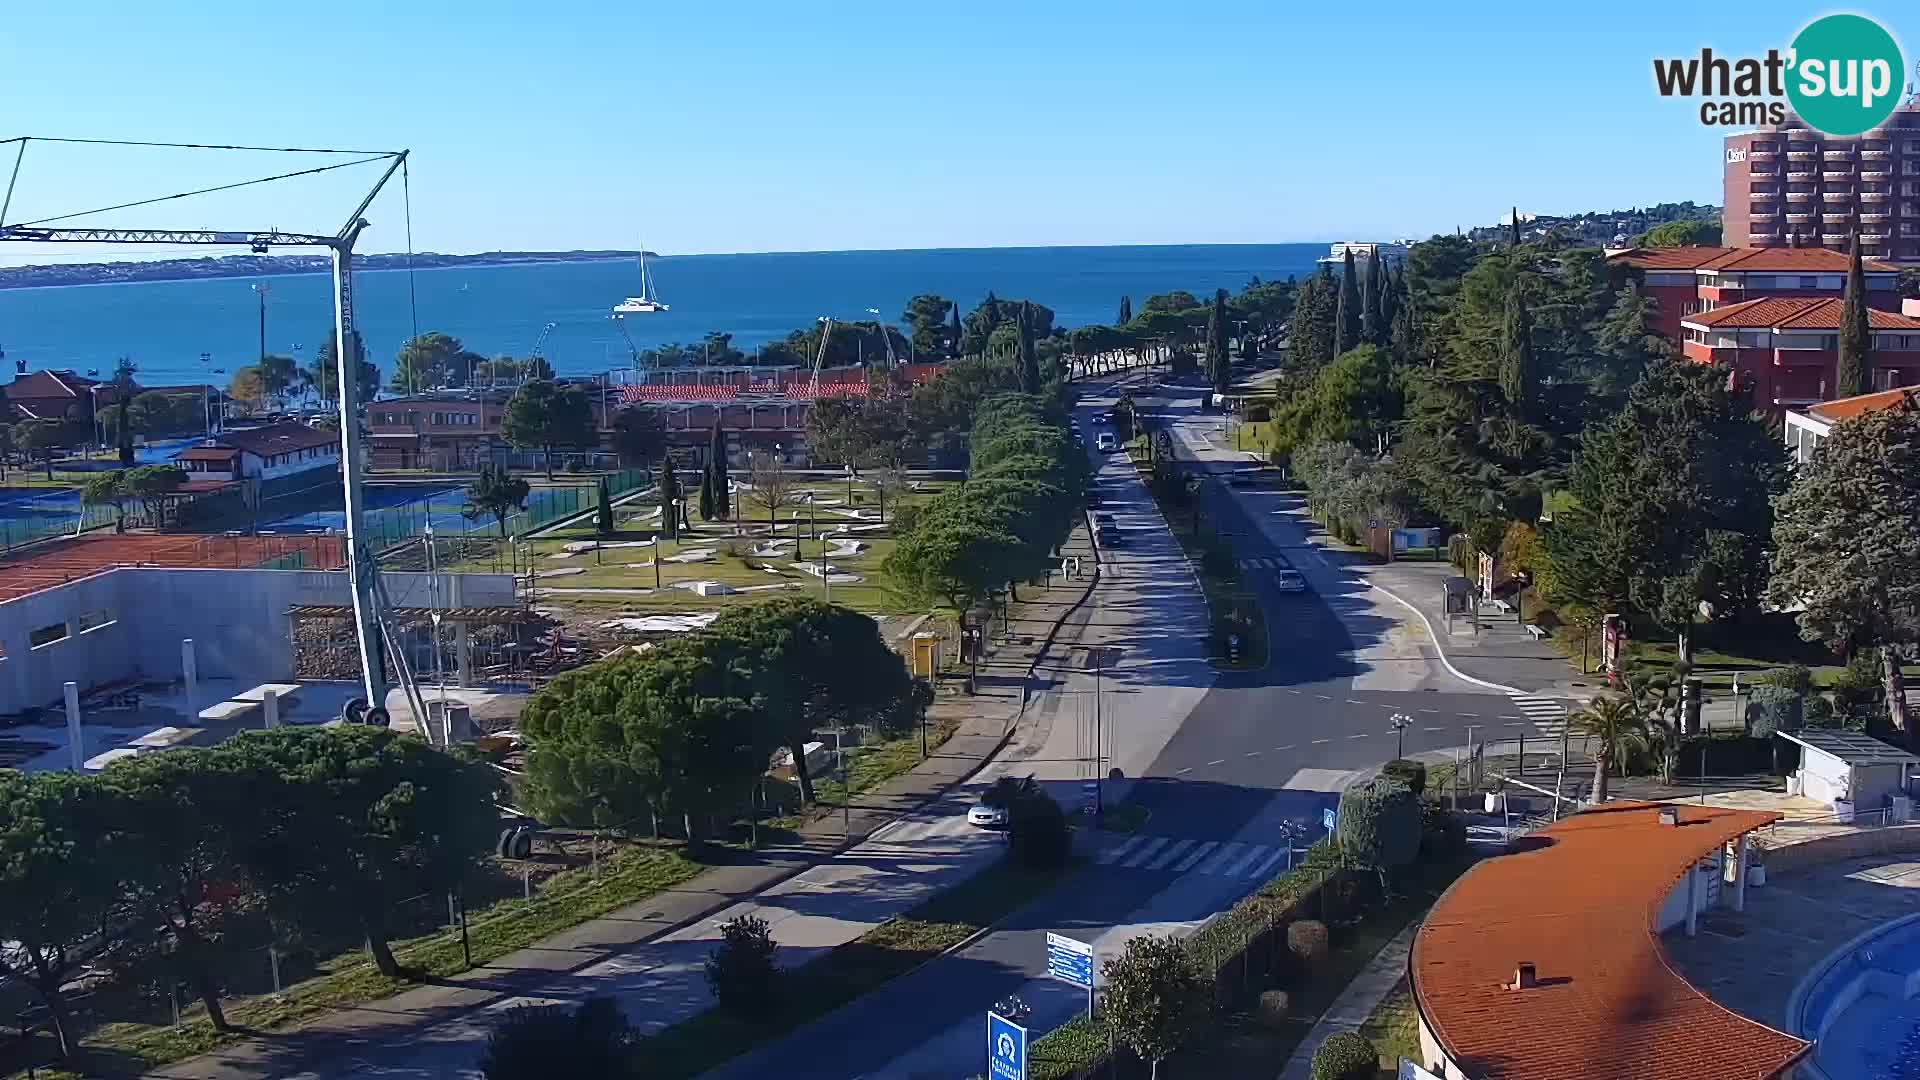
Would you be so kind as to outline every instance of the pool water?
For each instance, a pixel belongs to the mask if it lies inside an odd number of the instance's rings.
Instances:
[[[1878,927],[1833,953],[1803,981],[1789,1007],[1789,1022],[1795,1033],[1816,1041],[1815,1049],[1801,1067],[1802,1075],[1840,1080],[1869,1077],[1890,1080],[1920,1080],[1920,914]]]

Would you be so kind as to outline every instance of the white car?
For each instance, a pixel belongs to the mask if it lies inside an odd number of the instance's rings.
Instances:
[[[1004,828],[1008,822],[1008,812],[1006,808],[979,803],[971,807],[967,814],[968,823],[972,826],[991,829]]]
[[[1100,432],[1096,442],[1097,449],[1103,452],[1112,452],[1118,449],[1117,439],[1112,432]]]
[[[1278,592],[1292,594],[1306,592],[1308,587],[1303,577],[1298,572],[1291,570],[1279,570],[1273,577],[1274,586]]]

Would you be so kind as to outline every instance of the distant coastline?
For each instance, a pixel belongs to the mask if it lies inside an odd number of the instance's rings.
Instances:
[[[331,270],[329,255],[231,255],[227,256],[159,260],[32,265],[0,269],[0,290],[87,285],[282,276],[327,273]],[[356,255],[355,272],[462,267],[482,267],[527,264],[609,261],[636,258],[638,251],[580,250],[559,252],[486,252],[469,255],[447,255],[435,253]]]

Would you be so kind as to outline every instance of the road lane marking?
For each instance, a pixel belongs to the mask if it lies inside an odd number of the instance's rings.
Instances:
[[[1504,724],[1502,726],[1511,727],[1522,727],[1526,726],[1526,721],[1512,721]]]
[[[1423,713],[1432,714],[1436,714],[1441,711],[1437,709],[1423,708],[1418,711]]]
[[[1294,748],[1294,744],[1273,747],[1276,752],[1288,751]]]
[[[1368,733],[1357,733],[1349,736],[1350,739],[1360,739],[1368,737]]]
[[[1446,730],[1445,728],[1436,726],[1432,726],[1428,727],[1424,727],[1422,730],[1426,732],[1440,732]]]
[[[1256,750],[1257,751],[1246,752],[1243,756],[1248,758],[1260,756],[1261,752]]]
[[[1190,767],[1177,770],[1176,775],[1184,775],[1192,771],[1192,767]]]
[[[1475,713],[1459,713],[1458,716],[1465,718],[1479,719],[1479,714]]]
[[[1329,695],[1319,694],[1315,694],[1316,698],[1323,700],[1333,700]]]
[[[1196,842],[1190,838],[1176,841],[1157,856],[1144,868],[1157,871],[1165,869]]]
[[[1168,844],[1170,838],[1158,837],[1142,847],[1120,865],[1130,868],[1138,867],[1151,858],[1162,848]]]
[[[1173,867],[1174,872],[1185,873],[1219,846],[1219,841],[1204,841],[1187,854],[1183,859]]]
[[[1138,846],[1139,842],[1145,838],[1137,835],[1130,837],[1121,844],[1098,855],[1096,861],[1102,864],[1112,864]]]
[[[1330,742],[1332,740],[1323,738],[1324,739],[1316,739],[1312,741],[1314,745],[1322,745]]]
[[[1208,763],[1207,763],[1209,767],[1216,767],[1225,764],[1225,759],[1219,759]]]

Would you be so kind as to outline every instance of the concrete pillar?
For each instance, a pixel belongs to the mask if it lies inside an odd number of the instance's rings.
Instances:
[[[457,622],[455,626],[456,684],[463,687],[473,685],[469,626],[464,622]],[[458,608],[463,606],[461,591],[462,576],[457,574],[449,574],[449,608]]]
[[[189,724],[197,721],[199,711],[197,705],[197,671],[193,638],[182,639],[181,650],[183,674]]]
[[[277,692],[272,690],[267,690],[263,692],[262,700],[265,729],[273,729],[279,725],[279,710]]]
[[[1696,937],[1698,917],[1698,864],[1690,864],[1687,873],[1687,910],[1685,922],[1685,933],[1688,938]]]
[[[70,752],[71,766],[74,772],[81,772],[86,757],[82,735],[81,720],[77,683],[72,681],[66,681],[63,688]]]
[[[1749,837],[1741,836],[1736,847],[1736,866],[1734,884],[1733,905],[1735,912],[1744,912],[1749,863]]]

